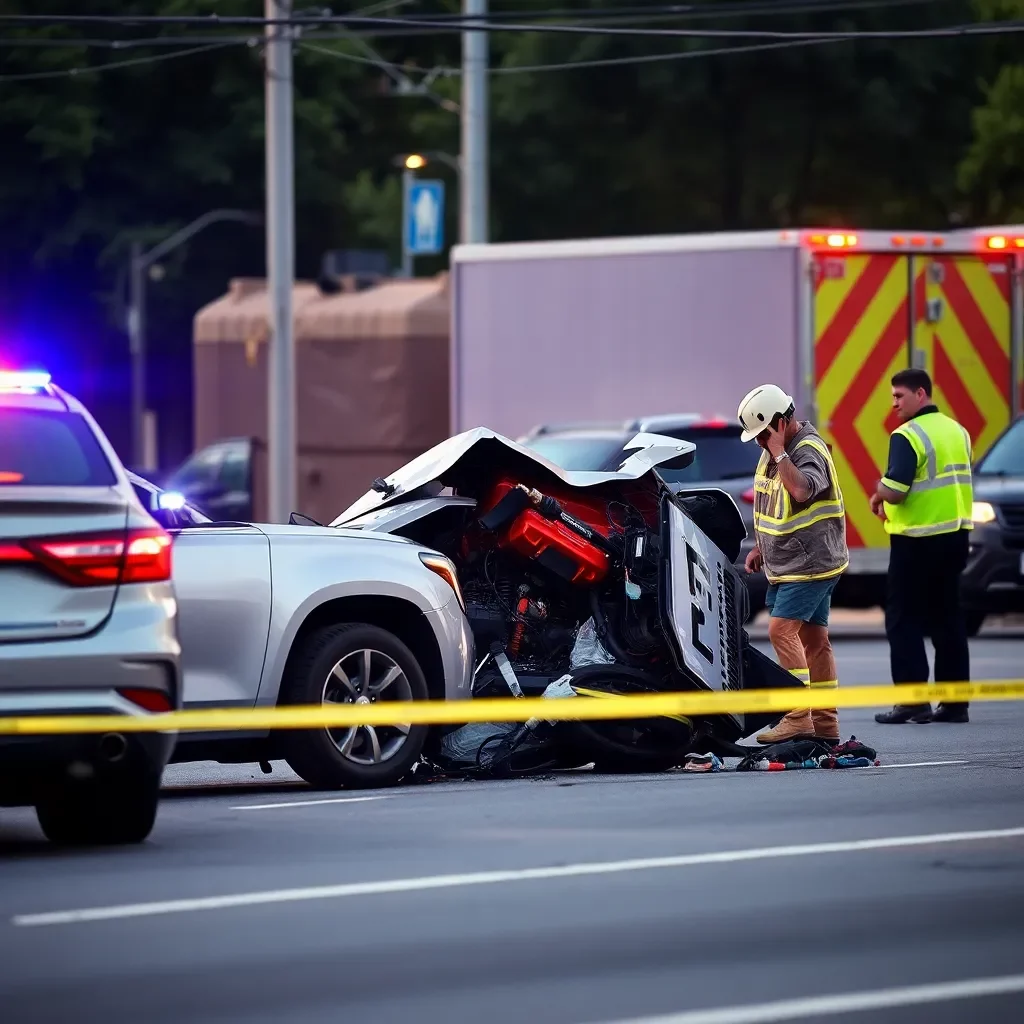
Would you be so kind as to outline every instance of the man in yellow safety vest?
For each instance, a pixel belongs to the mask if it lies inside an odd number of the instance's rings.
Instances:
[[[973,456],[972,441],[966,428],[940,411],[932,400],[932,380],[922,368],[901,370],[891,379],[893,406],[902,424],[891,434],[888,466],[871,501],[872,511],[884,520],[890,543],[885,622],[894,684],[928,683],[930,671],[923,637],[929,634],[935,647],[935,682],[966,682],[970,674],[968,639],[960,599],[960,577],[968,559],[973,497],[971,465]],[[882,724],[968,721],[968,703],[940,703],[934,712],[929,704],[897,704],[892,711],[874,716]]]
[[[793,399],[776,385],[764,385],[746,394],[738,409],[743,441],[756,440],[763,450],[755,478],[754,524],[756,545],[745,560],[748,573],[764,568],[769,584],[766,603],[771,612],[769,637],[781,664],[809,687],[829,689],[838,688],[837,668],[827,629],[831,596],[840,577],[849,564],[844,503],[830,449],[810,423],[796,420]],[[792,710],[772,729],[757,735],[758,742],[771,744],[802,738],[838,741],[840,737],[837,710]]]

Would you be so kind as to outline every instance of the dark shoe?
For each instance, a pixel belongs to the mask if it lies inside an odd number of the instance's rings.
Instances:
[[[875,721],[880,724],[904,724],[908,723],[923,724],[931,721],[932,712],[930,704],[920,704],[916,705],[896,705],[891,712],[875,714]]]
[[[940,703],[936,709],[930,716],[930,721],[960,724],[965,724],[969,723],[968,705],[964,704],[950,704],[948,705]]]

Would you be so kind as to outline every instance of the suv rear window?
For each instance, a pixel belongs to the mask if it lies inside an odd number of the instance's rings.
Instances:
[[[622,448],[623,441],[621,436],[597,437],[586,435],[559,435],[551,434],[532,439],[524,445],[566,471],[612,471],[627,457]]]
[[[754,477],[762,449],[754,442],[745,443],[741,441],[739,428],[699,428],[673,431],[673,434],[696,445],[693,462],[685,469],[663,469],[658,472],[669,484],[716,481]]]
[[[0,487],[7,485],[38,486],[110,486],[116,484],[116,477],[97,439],[83,417],[78,414],[34,409],[0,408]]]

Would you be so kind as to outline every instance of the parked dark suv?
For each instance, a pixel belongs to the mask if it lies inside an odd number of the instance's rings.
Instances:
[[[979,630],[987,614],[1024,611],[1024,417],[1019,417],[1004,431],[974,469],[974,527],[968,564],[962,577],[962,597],[972,635]]]

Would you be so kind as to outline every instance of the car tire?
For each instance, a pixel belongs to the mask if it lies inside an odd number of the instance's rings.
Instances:
[[[320,705],[326,702],[365,703],[378,700],[423,701],[429,697],[425,676],[414,654],[398,637],[384,629],[366,624],[338,624],[319,629],[304,640],[294,654],[282,683],[281,705]],[[405,726],[405,730],[384,726],[344,729],[286,730],[281,740],[284,757],[293,770],[313,787],[321,789],[389,787],[397,784],[420,758],[429,730],[429,726]],[[365,673],[365,652],[370,652],[369,686]],[[383,691],[373,692],[386,679]]]
[[[150,834],[157,816],[160,788],[160,776],[152,773],[142,773],[63,785],[57,792],[42,799],[36,806],[37,818],[45,836],[53,843],[65,846],[121,845],[142,843]]]

